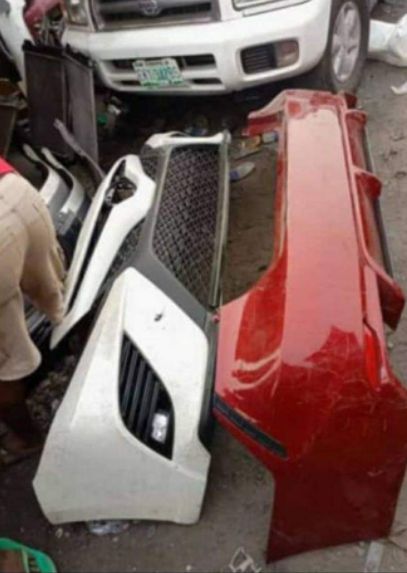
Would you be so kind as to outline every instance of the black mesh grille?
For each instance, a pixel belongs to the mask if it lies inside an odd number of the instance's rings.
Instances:
[[[127,337],[124,337],[122,349],[120,368],[119,390],[120,407],[122,418],[127,428],[133,435],[158,453],[171,459],[173,444],[174,422],[173,409],[169,395],[154,371],[138,350]],[[158,412],[167,414],[169,418],[169,423],[166,441],[162,444],[154,440],[151,435],[154,415]]]
[[[187,290],[204,306],[208,307],[211,285],[211,278],[215,247],[217,220],[217,209],[219,186],[219,148],[214,146],[196,146],[176,148],[172,151],[154,232],[153,247],[157,256]]]
[[[275,55],[274,44],[266,44],[264,45],[254,46],[243,50],[241,56],[243,69],[246,74],[251,74],[260,73],[277,67]]]
[[[142,227],[142,222],[130,231],[123,242],[110,267],[107,275],[102,285],[100,294],[102,294],[108,290],[117,276],[127,267],[130,259],[134,253],[140,238]]]

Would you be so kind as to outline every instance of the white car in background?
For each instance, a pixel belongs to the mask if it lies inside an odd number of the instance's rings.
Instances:
[[[103,83],[112,89],[127,92],[147,92],[181,94],[213,94],[233,91],[312,72],[312,86],[337,91],[342,90],[353,91],[359,83],[368,47],[370,11],[378,0],[121,0],[65,0],[67,27],[64,39],[65,43],[91,57],[95,62]]]

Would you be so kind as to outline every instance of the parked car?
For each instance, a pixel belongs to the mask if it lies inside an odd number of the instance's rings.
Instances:
[[[101,78],[105,85],[116,90],[131,92],[149,92],[180,94],[211,94],[234,91],[298,75],[312,70],[313,86],[337,91],[342,90],[353,91],[359,83],[368,47],[370,11],[378,0],[126,0],[119,2],[108,0],[66,0],[67,29],[63,41],[94,59]]]

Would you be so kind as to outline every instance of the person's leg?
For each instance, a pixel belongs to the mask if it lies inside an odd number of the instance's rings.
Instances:
[[[26,403],[27,389],[25,381],[26,377],[36,370],[41,360],[40,354],[29,337],[25,320],[23,299],[19,289],[10,300],[0,306],[0,420],[5,424],[9,431],[0,438],[0,448],[6,452],[7,463],[18,459],[40,444],[41,439],[39,433],[32,422]],[[4,462],[4,455],[0,461]]]

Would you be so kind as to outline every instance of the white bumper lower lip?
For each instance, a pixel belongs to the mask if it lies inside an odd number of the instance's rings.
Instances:
[[[151,91],[149,93],[162,93],[166,92],[183,94],[200,93],[213,93],[236,90],[295,75],[308,70],[318,63],[324,52],[327,42],[330,12],[330,3],[325,0],[312,0],[303,4],[291,7],[225,21],[171,27],[167,26],[143,28],[104,32],[92,32],[69,29],[65,35],[64,42],[87,54],[95,60],[101,77],[105,84],[114,89],[125,91],[146,91],[146,89],[130,83],[138,79],[132,70],[121,70],[114,67],[111,60],[189,56],[211,54],[215,59],[215,64],[208,66],[194,66],[185,68],[182,73],[188,83],[187,87],[167,88]],[[297,39],[300,47],[300,59],[292,66],[251,75],[244,75],[240,59],[240,52],[247,47],[284,40]],[[216,79],[218,83],[208,84],[194,83],[207,80]]]
[[[155,519],[173,521],[179,523],[193,523],[198,520],[205,490],[210,457],[197,436],[207,373],[208,353],[207,338],[197,325],[154,285],[134,269],[127,269],[113,286],[50,431],[34,483],[34,488],[39,502],[47,518],[53,523],[59,523],[97,519]],[[154,370],[164,385],[172,401],[175,419],[175,429],[172,458],[163,457],[135,438],[125,427],[120,413],[118,384],[122,341],[124,334],[130,339]]]

